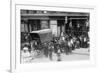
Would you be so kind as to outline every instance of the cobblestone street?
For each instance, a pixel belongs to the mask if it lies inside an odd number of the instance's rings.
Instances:
[[[87,48],[82,48],[80,49],[76,49],[72,51],[72,53],[67,55],[64,53],[61,54],[61,61],[74,61],[77,60],[75,61],[79,60],[77,61],[82,60],[89,60],[90,55]],[[56,62],[57,60],[57,56],[54,52],[52,56],[53,59],[51,60],[48,58],[47,58],[43,55],[40,56],[42,57],[34,58],[31,56],[29,55],[31,54],[27,55],[27,56],[26,58],[24,54],[23,53],[21,60],[22,63],[34,63],[38,62],[36,63],[45,62],[50,62],[51,61]],[[24,56],[24,57],[23,58],[23,56]]]

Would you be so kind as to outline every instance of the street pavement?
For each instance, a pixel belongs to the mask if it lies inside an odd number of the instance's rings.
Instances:
[[[81,49],[76,49],[72,51],[72,53],[67,55],[64,53],[62,53],[60,57],[61,61],[71,61],[84,60],[89,60],[90,55],[90,51],[89,53],[88,48],[79,48]],[[58,59],[57,55],[54,53],[53,52],[52,59],[51,61],[50,59],[45,57],[44,55],[40,55],[40,57],[36,58],[35,58],[32,56],[30,56],[29,52],[26,57],[25,55],[23,56],[22,54],[21,59],[21,63],[34,63],[47,62],[54,61],[55,63]]]

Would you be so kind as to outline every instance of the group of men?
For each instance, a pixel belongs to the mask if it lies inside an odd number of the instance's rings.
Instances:
[[[43,44],[44,54],[45,56],[50,58],[51,61],[52,59],[52,54],[55,53],[56,54],[58,58],[57,61],[61,61],[61,54],[64,53],[67,55],[72,53],[72,51],[76,41],[76,40],[77,39],[73,38],[66,37],[62,35],[61,36],[60,38],[54,38],[52,42],[46,43]],[[78,44],[78,43],[77,42],[77,44]]]
[[[52,61],[53,60],[52,56],[53,58],[53,53],[57,55],[57,61],[61,61],[61,54],[64,53],[67,55],[68,55],[72,53],[72,49],[73,50],[80,47],[81,43],[80,40],[84,39],[83,38],[83,37],[78,38],[74,36],[70,35],[64,35],[63,32],[59,38],[54,38],[53,41],[49,42],[47,42],[39,44],[36,42],[34,42],[34,45],[30,45],[33,47],[31,47],[31,51],[41,51],[37,53],[39,53],[42,52],[44,56],[48,58]],[[84,40],[85,41],[87,41],[85,37]]]

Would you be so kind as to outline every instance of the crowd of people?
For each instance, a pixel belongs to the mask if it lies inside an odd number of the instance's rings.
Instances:
[[[72,50],[79,49],[80,49],[80,46],[81,48],[83,44],[84,46],[85,42],[88,46],[89,45],[88,41],[89,43],[89,38],[88,38],[83,35],[82,35],[78,37],[77,37],[74,35],[69,34],[71,35],[65,35],[62,33],[60,37],[54,37],[52,41],[48,42],[40,43],[36,41],[34,41],[34,45],[32,42],[32,45],[27,46],[27,45],[23,48],[28,47],[28,51],[31,53],[37,52],[36,53],[38,54],[36,55],[41,55],[42,52],[42,56],[43,55],[51,60],[53,60],[52,56],[53,58],[53,53],[55,53],[56,54],[58,58],[57,61],[61,61],[61,54],[63,53],[67,55],[71,54],[72,52]]]

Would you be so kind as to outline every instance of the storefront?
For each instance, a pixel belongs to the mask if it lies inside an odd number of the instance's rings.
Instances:
[[[66,27],[66,33],[71,33],[77,36],[79,36],[83,34],[87,34],[89,31],[89,16],[69,16],[68,19],[68,24],[67,22],[65,29]]]
[[[53,36],[58,37],[59,37],[62,31],[64,32],[64,24],[65,20],[64,22],[64,17],[55,16],[57,17],[51,16],[44,16],[46,17],[42,16],[41,17],[37,16],[36,19],[33,15],[33,17],[28,18],[30,17],[24,18],[22,17],[21,27],[21,31],[23,29],[27,29],[29,30],[25,30],[21,32],[29,32],[38,30],[47,29],[49,28],[53,30],[52,31]],[[25,26],[24,28],[22,23],[23,23],[24,22],[24,25]],[[28,21],[26,22],[25,23],[24,21]],[[61,18],[62,18],[62,19],[61,20]]]
[[[21,32],[29,32],[37,30],[46,29],[50,28],[51,30],[52,28],[52,32],[53,36],[58,37],[62,34],[60,33],[63,32],[67,34],[73,34],[77,36],[81,35],[88,32],[89,30],[89,13],[76,13],[72,12],[74,13],[70,12],[58,12],[54,11],[56,12],[50,11],[37,11],[37,12],[33,10],[33,12],[29,10],[30,12],[27,13],[23,12],[25,13],[21,13]],[[25,11],[27,12],[27,10]]]

